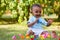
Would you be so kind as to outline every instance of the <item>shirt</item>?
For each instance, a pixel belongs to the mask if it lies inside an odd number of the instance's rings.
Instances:
[[[40,17],[36,23],[31,27],[28,28],[39,29],[43,29],[44,24],[46,27],[47,23],[44,18]],[[33,16],[28,20],[28,23],[31,23],[37,19],[35,18],[37,17]]]

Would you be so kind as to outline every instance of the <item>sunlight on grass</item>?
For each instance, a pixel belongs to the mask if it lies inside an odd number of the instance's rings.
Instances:
[[[18,35],[18,34],[22,33],[21,34],[25,35],[27,31],[28,27],[26,26],[22,26],[19,24],[10,24],[6,25],[0,25],[0,40],[13,40],[10,38],[14,35],[18,36],[16,37],[19,38]],[[52,31],[54,29],[58,29],[58,25],[59,27],[60,25],[57,24],[60,24],[60,23],[56,23],[58,22],[54,23],[49,27],[44,28],[45,30]],[[59,30],[56,30],[57,34],[60,33],[60,30],[59,32],[60,28]],[[55,25],[54,26],[54,24],[55,24]],[[48,39],[47,38],[47,40],[48,40]],[[53,40],[53,39],[52,38],[52,40]]]
[[[0,25],[0,40],[13,40],[10,38],[14,35],[18,35],[19,33],[23,34],[26,33],[27,27],[22,26],[19,24],[11,24],[9,25]]]

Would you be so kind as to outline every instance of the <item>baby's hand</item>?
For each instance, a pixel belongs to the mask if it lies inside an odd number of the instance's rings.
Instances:
[[[48,23],[52,24],[53,20],[51,18],[50,20],[49,18]]]
[[[36,18],[35,22],[36,20],[36,23],[39,19],[40,18]]]

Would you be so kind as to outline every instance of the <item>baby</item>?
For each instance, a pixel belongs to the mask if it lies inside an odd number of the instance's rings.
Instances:
[[[52,24],[52,20],[49,19],[47,22],[44,18],[41,17],[42,8],[41,5],[37,4],[33,4],[31,10],[33,16],[31,17],[29,18],[31,19],[29,19],[27,24],[29,28],[28,27],[28,31],[27,34],[32,35],[30,34],[38,36],[39,35],[42,33],[43,33],[47,32],[43,29],[43,26],[47,26],[47,27],[51,25]],[[33,39],[36,40],[36,39],[37,38]]]

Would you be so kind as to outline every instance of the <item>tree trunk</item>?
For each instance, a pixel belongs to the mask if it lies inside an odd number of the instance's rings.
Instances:
[[[60,23],[60,12],[58,15],[58,20]]]
[[[29,20],[29,16],[30,10],[30,5],[28,5],[27,8],[28,14],[26,18],[27,18],[27,22]]]

